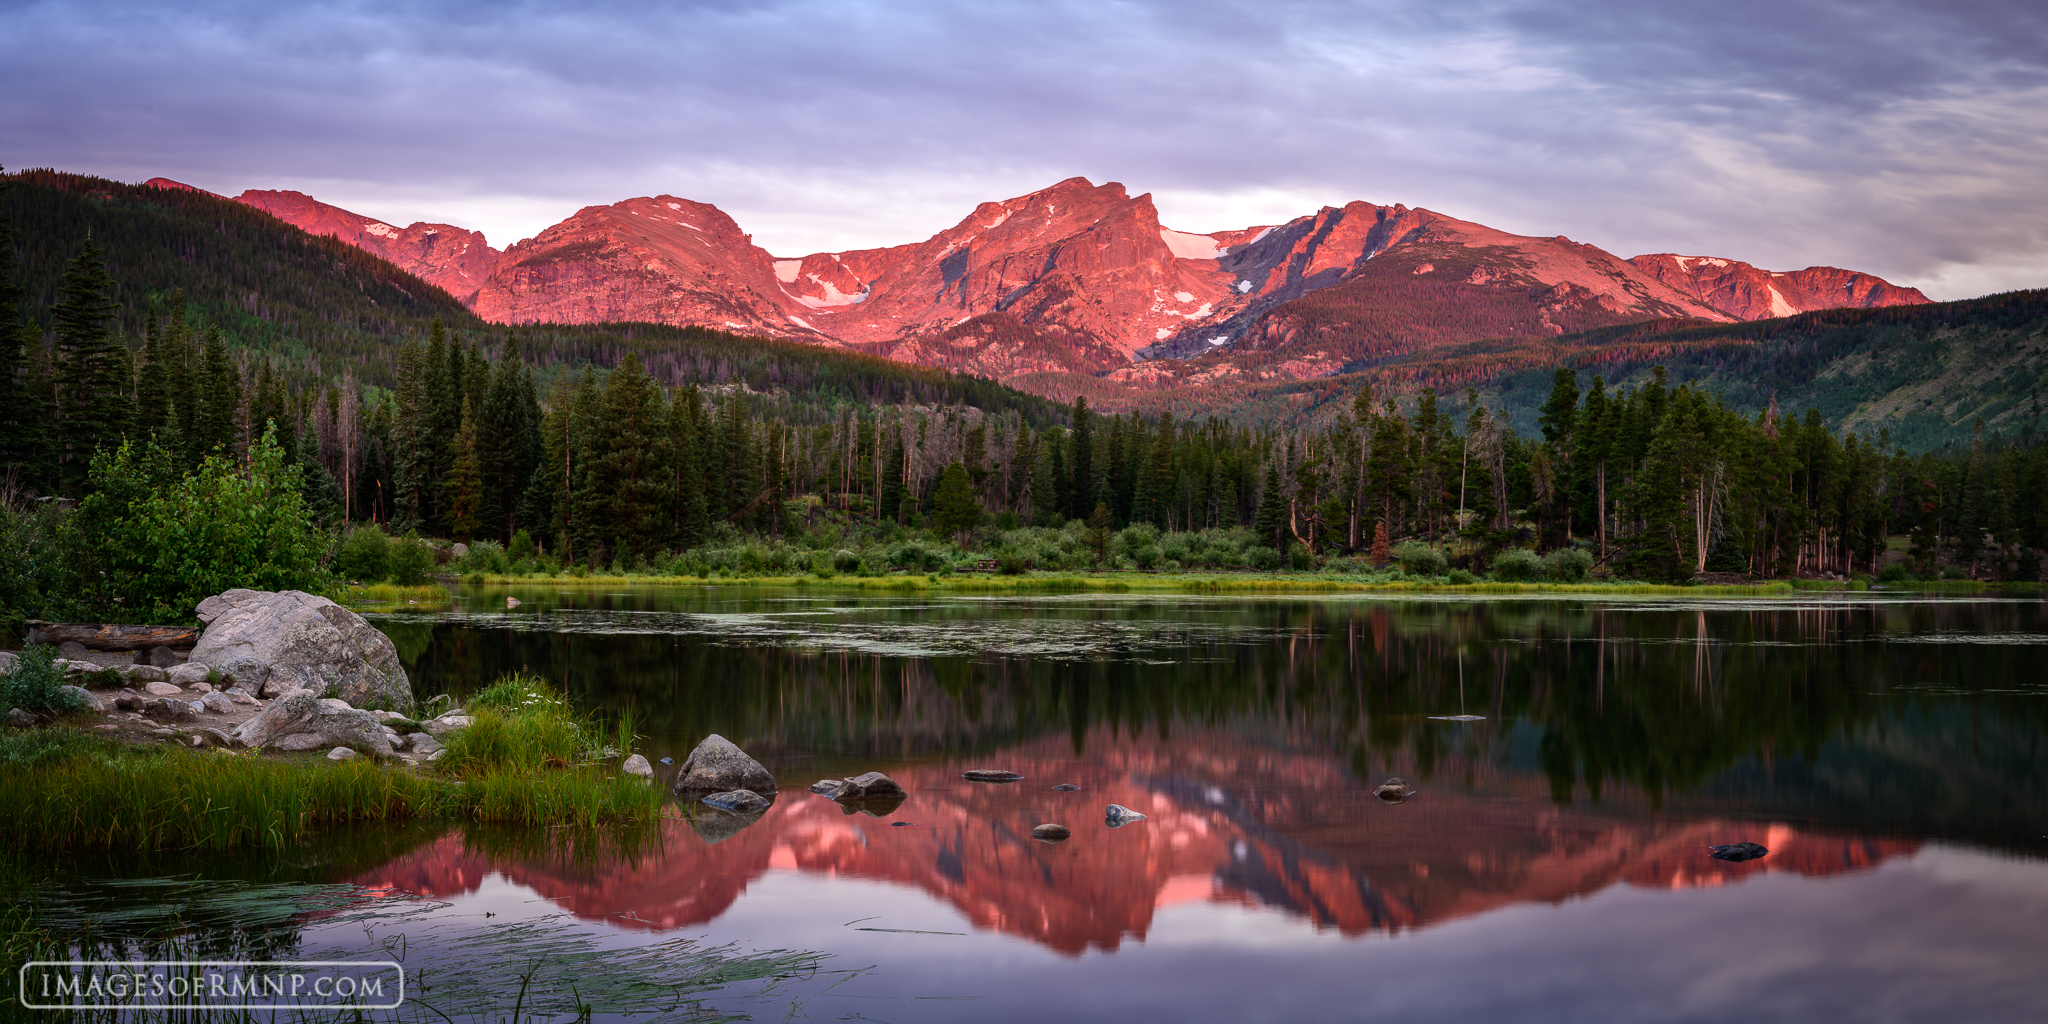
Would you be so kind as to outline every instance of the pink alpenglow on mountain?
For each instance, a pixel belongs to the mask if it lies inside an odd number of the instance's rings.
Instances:
[[[299,192],[248,190],[236,198],[240,203],[261,209],[312,234],[331,236],[379,256],[473,306],[479,290],[499,255],[488,245],[483,234],[447,224],[417,223],[401,228],[318,201]]]
[[[1799,271],[1770,272],[1739,261],[1708,257],[1688,257],[1671,254],[1652,254],[1633,257],[1629,262],[1656,279],[1742,321],[1788,316],[1813,310],[1925,304],[1931,301],[1917,289],[1893,285],[1872,275],[1829,267],[1810,267]]]
[[[1010,379],[1033,372],[1152,377],[1171,364],[1133,365],[1217,354],[1256,363],[1261,379],[1337,373],[1350,360],[1488,338],[1556,335],[1593,327],[1664,318],[1722,321],[1780,316],[1809,309],[1927,302],[1923,294],[1867,275],[1825,267],[1777,274],[1725,259],[1653,255],[1628,260],[1564,237],[1518,236],[1423,209],[1353,202],[1279,224],[1200,234],[1162,226],[1151,197],[1076,177],[1024,196],[980,205],[957,224],[918,244],[778,258],[717,207],[664,194],[589,207],[499,254],[478,233],[443,224],[390,225],[292,192],[248,191],[238,199],[315,234],[330,235],[367,250],[447,290],[486,320],[505,324],[640,321],[709,328],[856,349],[896,360]],[[159,187],[191,188],[158,178]]]

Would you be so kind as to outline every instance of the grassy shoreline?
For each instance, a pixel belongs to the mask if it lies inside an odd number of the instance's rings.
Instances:
[[[1675,585],[1638,582],[1591,582],[1579,583],[1487,581],[1452,583],[1430,578],[1366,578],[1329,574],[1037,573],[1014,576],[948,573],[900,573],[883,576],[758,575],[754,576],[588,575],[537,576],[473,573],[459,579],[462,585],[504,587],[768,587],[903,591],[942,591],[996,593],[1079,593],[1296,594],[1363,593],[1496,596],[1632,597],[1637,596],[1719,597],[1787,596],[1804,593],[1901,593],[1924,592],[1981,593],[2039,589],[2039,584],[2018,585],[1965,581],[1874,586],[1815,580],[1772,580],[1746,584]]]
[[[570,713],[566,703],[535,678],[514,674],[475,696],[470,727],[445,735],[446,751],[438,762],[414,769],[364,756],[338,762],[314,755],[265,756],[261,751],[196,750],[179,745],[130,743],[63,726],[0,735],[0,784],[17,795],[0,803],[0,848],[28,851],[286,849],[331,826],[433,821],[556,827],[643,826],[660,821],[667,794],[650,780],[619,774],[610,762],[630,745],[631,721],[622,719],[613,730]]]

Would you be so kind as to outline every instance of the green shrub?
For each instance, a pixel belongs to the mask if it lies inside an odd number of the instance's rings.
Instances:
[[[38,714],[52,714],[81,709],[86,705],[77,695],[60,689],[64,684],[64,674],[55,664],[56,648],[46,645],[31,645],[20,653],[14,670],[0,677],[0,711],[15,708]]]
[[[418,586],[428,581],[436,565],[436,559],[432,546],[417,536],[416,532],[410,532],[393,542],[388,550],[386,562],[388,581],[399,586]]]
[[[1907,582],[1911,577],[1911,573],[1905,562],[1897,561],[1883,566],[1876,578],[1878,582],[1889,584]]]
[[[1447,575],[1447,582],[1454,585],[1467,585],[1479,582],[1479,577],[1464,569],[1451,569]]]
[[[140,451],[131,442],[95,455],[89,472],[93,492],[79,507],[78,518],[91,547],[101,589],[97,600],[108,620],[187,623],[200,600],[231,588],[318,590],[325,578],[319,562],[326,545],[302,497],[302,467],[287,464],[272,427],[251,445],[246,462],[223,454],[210,455],[196,471],[174,478],[167,472],[168,454],[152,440]]]
[[[1131,553],[1131,559],[1138,568],[1145,569],[1155,569],[1162,561],[1160,549],[1155,546],[1147,545],[1135,549]]]
[[[1417,541],[1407,541],[1392,548],[1392,554],[1403,571],[1411,575],[1431,577],[1443,575],[1448,565],[1448,559],[1442,550]]]
[[[1291,568],[1304,571],[1314,568],[1314,556],[1310,549],[1303,543],[1297,541],[1288,546],[1288,561]]]
[[[384,582],[389,574],[388,562],[392,542],[377,524],[366,524],[350,530],[339,545],[331,567],[334,574],[343,580],[367,583]]]
[[[1247,566],[1255,570],[1268,571],[1279,568],[1281,557],[1278,551],[1272,548],[1263,546],[1252,546],[1244,550],[1244,561]]]
[[[1582,582],[1589,577],[1595,560],[1590,552],[1578,547],[1563,547],[1550,552],[1544,559],[1545,570],[1552,579],[1572,583]]]
[[[86,560],[83,539],[69,515],[59,511],[55,502],[36,502],[8,493],[0,493],[0,643],[21,633],[23,621],[29,617],[68,622],[82,617],[79,596],[82,590],[81,568]]]
[[[1032,564],[1032,559],[1023,553],[1014,549],[1005,549],[996,556],[997,572],[1002,575],[1017,576],[1023,575],[1030,571]]]
[[[521,528],[514,535],[506,551],[508,558],[515,562],[530,559],[535,556],[537,549],[533,539],[527,530]]]
[[[1546,569],[1543,560],[1533,552],[1522,548],[1508,548],[1497,555],[1493,561],[1492,568],[1495,577],[1501,581],[1518,582],[1538,581],[1544,578]]]

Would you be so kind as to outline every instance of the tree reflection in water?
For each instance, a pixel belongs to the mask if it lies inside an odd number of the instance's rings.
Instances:
[[[462,692],[515,667],[546,671],[592,707],[632,707],[653,755],[681,754],[710,731],[733,738],[777,771],[785,793],[761,820],[715,845],[671,821],[656,850],[576,865],[543,862],[450,836],[362,876],[360,880],[445,895],[496,871],[547,894],[576,915],[660,930],[712,921],[763,873],[788,869],[914,885],[954,905],[972,922],[1074,953],[1144,936],[1157,909],[1189,898],[1271,907],[1349,934],[1415,928],[1523,901],[1555,902],[1613,885],[1716,885],[1774,871],[1821,875],[1866,867],[1939,837],[2032,851],[2048,769],[2044,691],[2027,664],[2047,641],[2038,602],[1651,602],[1121,598],[1018,600],[840,598],[696,591],[587,597],[522,590],[520,615],[474,613],[380,624],[414,632],[416,686]],[[802,791],[813,778],[886,770],[913,792],[888,824]],[[1742,839],[1764,842],[1773,854],[1745,865],[1706,859],[1704,846]],[[981,788],[957,779],[959,768],[986,764],[1026,773],[1019,786]],[[1403,775],[1421,792],[1398,807],[1370,797],[1373,782]],[[1054,847],[1028,841],[1030,827],[1049,820],[1076,827],[1076,839]],[[1109,801],[1152,816],[1114,833],[1099,823]],[[474,608],[504,607],[496,590],[462,595]]]

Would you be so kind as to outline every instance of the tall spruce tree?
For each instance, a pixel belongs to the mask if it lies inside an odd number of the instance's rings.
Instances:
[[[50,309],[55,336],[61,442],[59,468],[62,485],[72,490],[83,488],[93,452],[115,446],[125,433],[129,417],[130,369],[126,351],[114,337],[119,307],[112,298],[115,283],[107,273],[102,252],[89,236],[83,249],[67,266],[57,303]]]

